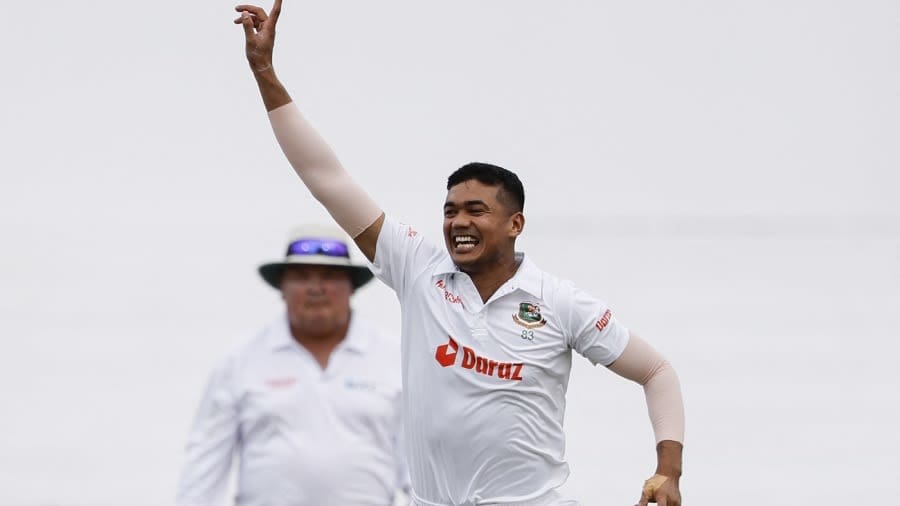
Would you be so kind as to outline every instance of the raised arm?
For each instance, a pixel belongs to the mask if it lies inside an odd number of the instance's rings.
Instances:
[[[273,54],[276,25],[281,12],[282,0],[276,0],[269,14],[256,5],[237,5],[236,10],[241,14],[234,22],[243,26],[246,42],[246,56],[257,83],[275,135],[285,155],[295,171],[316,199],[321,202],[336,221],[355,241],[363,253],[370,261],[374,261],[377,241],[385,215],[374,201],[343,167],[330,147],[300,113],[286,89],[277,78],[273,65]]]
[[[679,483],[682,471],[682,455],[684,431],[684,411],[679,380],[674,370],[664,357],[639,336],[632,334],[623,353],[608,368],[614,372],[643,386],[649,413],[657,444],[657,467],[653,476],[645,482],[638,506],[645,506],[651,501],[663,506],[680,506],[681,502]]]

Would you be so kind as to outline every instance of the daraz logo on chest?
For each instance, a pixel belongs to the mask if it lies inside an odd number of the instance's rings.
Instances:
[[[519,363],[501,362],[480,356],[471,348],[463,346],[463,355],[460,367],[485,375],[513,381],[519,381],[523,379],[521,375],[523,364]],[[455,365],[460,345],[449,335],[449,342],[436,348],[435,358],[442,367],[449,367]]]

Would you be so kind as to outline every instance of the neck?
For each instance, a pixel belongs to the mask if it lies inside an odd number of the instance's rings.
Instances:
[[[326,368],[331,354],[334,350],[343,340],[346,336],[349,326],[349,320],[327,331],[316,332],[291,323],[290,329],[294,340],[312,354],[322,369]]]
[[[500,287],[515,275],[522,260],[514,253],[509,257],[501,258],[494,262],[489,268],[481,270],[464,270],[472,280],[481,297],[482,302],[487,302],[496,291]]]

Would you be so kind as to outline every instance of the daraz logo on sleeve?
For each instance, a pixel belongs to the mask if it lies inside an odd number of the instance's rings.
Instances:
[[[408,238],[412,238],[418,236],[418,232],[415,230],[409,225],[401,222],[401,225],[406,227],[406,237]]]
[[[607,309],[601,317],[595,324],[596,329],[602,332],[606,327],[610,321],[612,316],[611,310]]]
[[[506,380],[519,381],[523,379],[521,374],[523,367],[522,363],[499,362],[479,355],[471,348],[463,346],[463,355],[460,367],[471,370],[477,373]],[[449,335],[449,340],[447,344],[440,345],[436,348],[435,359],[442,367],[449,367],[455,365],[460,345]]]

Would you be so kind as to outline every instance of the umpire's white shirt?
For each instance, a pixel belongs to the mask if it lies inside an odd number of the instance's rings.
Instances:
[[[398,442],[400,431],[400,343],[376,332],[353,316],[347,337],[333,352],[324,372],[310,353],[292,338],[285,315],[227,357],[212,373],[189,436],[184,468],[178,484],[177,506],[222,506],[233,455],[238,456],[237,506],[350,505],[390,505],[395,491],[405,485],[406,473]]]
[[[484,304],[470,278],[455,267],[446,250],[428,243],[413,229],[387,216],[378,239],[374,269],[377,276],[396,291],[401,304],[406,443],[415,503],[421,505],[560,504],[555,491],[568,477],[563,426],[565,399],[573,349],[597,364],[609,365],[623,352],[628,340],[628,331],[612,315],[605,303],[539,269],[526,257],[515,274]]]

